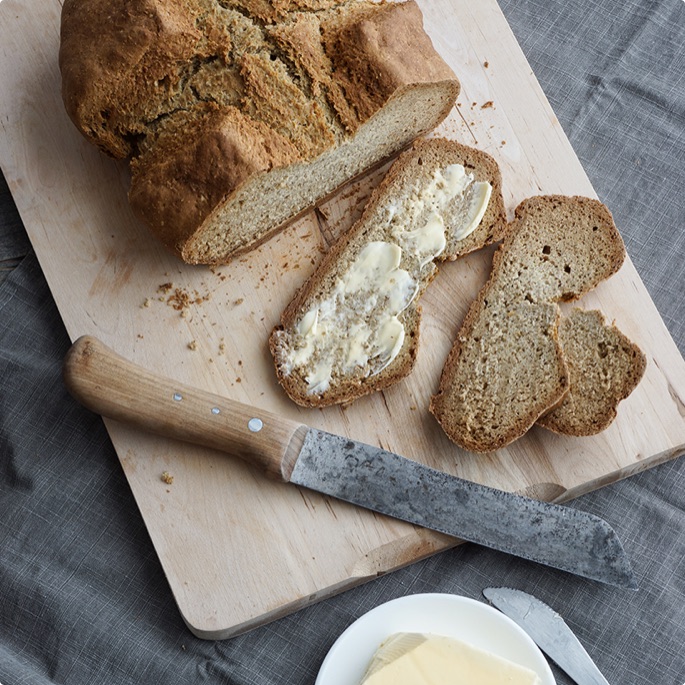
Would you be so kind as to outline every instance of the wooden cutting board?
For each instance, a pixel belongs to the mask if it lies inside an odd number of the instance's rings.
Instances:
[[[563,438],[537,428],[504,451],[478,457],[450,444],[426,408],[465,310],[489,272],[491,249],[444,266],[423,299],[422,344],[414,373],[395,387],[345,408],[306,411],[293,405],[277,386],[266,341],[283,308],[336,235],[350,226],[382,172],[377,172],[341,191],[337,197],[248,255],[222,268],[188,267],[165,252],[133,217],[126,201],[127,165],[109,160],[82,139],[68,119],[61,104],[58,58],[60,0],[4,0],[0,7],[1,165],[70,336],[93,334],[127,358],[176,379],[330,431],[379,445],[462,477],[550,500],[564,501],[679,455],[685,447],[685,364],[630,261],[580,304],[599,308],[646,351],[649,366],[639,388],[621,405],[618,420],[597,438]],[[192,632],[203,638],[226,638],[455,544],[454,540],[304,491],[270,482],[224,455],[144,434],[113,422],[106,424],[183,618]],[[540,193],[595,194],[591,185],[533,75],[495,0],[420,0],[429,36],[463,82],[459,103],[438,133],[487,150],[501,163],[508,212],[523,198]],[[174,478],[171,484],[161,479],[165,471]]]

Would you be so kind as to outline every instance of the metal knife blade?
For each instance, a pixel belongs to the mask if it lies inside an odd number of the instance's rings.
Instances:
[[[609,685],[581,643],[559,614],[550,607],[535,597],[522,591],[509,588],[488,588],[483,591],[484,596],[497,608],[519,625],[553,661],[579,685]]]
[[[64,381],[73,396],[90,409],[112,419],[123,421],[156,433],[231,453],[262,469],[270,477],[303,486],[380,513],[598,581],[622,587],[636,588],[632,569],[618,537],[606,521],[576,509],[545,503],[467,481],[373,446],[321,431],[267,412],[161,377],[123,358],[96,339],[87,335],[75,341],[64,362]]]
[[[588,578],[623,587],[635,587],[633,572],[617,535],[605,520],[582,511],[563,506],[553,505],[462,479],[376,447],[310,428],[290,478],[291,482],[384,514],[472,542]]]

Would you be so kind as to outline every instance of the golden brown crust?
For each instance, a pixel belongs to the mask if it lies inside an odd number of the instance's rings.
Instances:
[[[78,128],[88,139],[110,155],[121,158],[127,157],[133,151],[131,137],[144,132],[145,122],[165,113],[171,105],[172,96],[183,75],[182,65],[192,60],[206,58],[212,47],[195,25],[195,20],[201,9],[203,2],[166,2],[162,0],[141,0],[134,2],[117,0],[64,0],[61,17],[61,36],[59,63],[62,76],[62,93],[67,111]]]
[[[372,12],[364,12],[359,20],[346,23],[343,28],[327,38],[326,50],[333,63],[333,80],[341,86],[360,123],[372,116],[396,90],[410,84],[429,82],[449,81],[455,77],[452,71],[441,59],[436,59],[435,50],[429,37],[423,32],[417,32],[415,28],[423,23],[419,6],[412,0],[400,4],[390,3],[380,6]]]

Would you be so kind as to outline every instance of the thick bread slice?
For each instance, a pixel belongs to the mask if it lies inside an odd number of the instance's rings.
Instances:
[[[417,300],[437,272],[436,260],[453,259],[502,238],[506,224],[499,168],[495,161],[483,152],[446,139],[420,140],[398,158],[371,197],[359,221],[331,249],[283,313],[280,326],[273,331],[269,341],[279,381],[291,399],[302,406],[324,406],[336,403],[348,403],[364,395],[387,387],[409,374],[413,366],[418,346],[420,311]],[[463,196],[457,194],[453,199],[431,194],[455,170],[473,177]],[[474,231],[460,240],[457,234],[475,203],[475,194],[486,189],[488,183],[491,191],[481,219],[472,213]],[[404,283],[402,294],[411,293],[413,297],[396,302],[397,292],[388,294],[382,289],[389,283],[394,286]],[[379,340],[381,329],[391,331],[390,344],[394,349],[374,347],[374,340]],[[430,226],[437,230],[427,242],[445,240],[439,249],[433,244],[427,247],[420,236]],[[397,271],[383,270],[393,255],[397,258]],[[322,380],[315,369],[330,364]],[[344,289],[354,273],[358,286]],[[424,245],[421,257],[417,257],[415,245]]]
[[[600,311],[586,311],[575,308],[568,317],[562,317],[559,327],[559,337],[569,374],[569,391],[559,406],[537,420],[538,424],[559,433],[578,436],[592,435],[600,432],[609,426],[617,415],[617,405],[631,393],[643,376],[646,366],[646,358],[641,350],[614,326],[607,326]]]
[[[495,254],[490,278],[469,310],[442,372],[438,391],[431,400],[430,409],[449,438],[466,449],[477,452],[487,452],[501,448],[521,436],[543,415],[559,404],[569,389],[568,372],[558,337],[557,327],[560,314],[557,302],[576,299],[619,270],[625,255],[625,248],[608,209],[596,200],[582,197],[540,196],[525,200],[516,208],[514,220],[501,247]]]
[[[69,116],[86,138],[114,157],[131,159],[132,178],[129,199],[135,212],[164,244],[188,263],[219,264],[257,244],[356,176],[390,158],[422,134],[435,128],[451,111],[460,89],[457,77],[437,53],[423,28],[422,15],[416,2],[379,3],[368,0],[287,0],[283,2],[198,0],[65,0],[62,8],[60,59],[63,99]]]
[[[528,198],[517,206],[509,240],[505,242],[493,261],[492,287],[506,290],[509,301],[554,302],[575,300],[594,288],[599,283],[618,271],[625,257],[625,247],[608,208],[597,200],[578,196],[547,195]]]
[[[486,452],[500,448],[525,433],[540,415],[556,405],[568,390],[568,376],[557,337],[558,307],[553,303],[507,302],[484,292],[469,311],[442,374],[438,393],[431,399],[430,410],[436,417],[450,439],[465,449],[476,452]]]

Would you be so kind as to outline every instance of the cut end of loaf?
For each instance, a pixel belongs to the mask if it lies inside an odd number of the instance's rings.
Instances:
[[[452,106],[454,90],[449,83],[423,85],[405,89],[395,94],[382,109],[366,122],[349,138],[314,159],[261,170],[248,178],[227,197],[221,201],[204,221],[180,246],[180,256],[190,264],[220,264],[271,236],[305,211],[322,202],[348,181],[381,164],[409,145],[418,137],[439,124]]]
[[[459,81],[434,48],[423,28],[422,14],[416,2],[380,3],[367,0],[318,0],[313,3],[222,3],[215,0],[141,0],[133,5],[125,0],[65,0],[62,11],[60,53],[63,99],[69,115],[83,135],[111,156],[132,159],[131,203],[136,214],[164,244],[185,261],[196,264],[219,264],[254,246],[357,175],[395,155],[418,136],[437,127],[453,107],[459,92]]]

